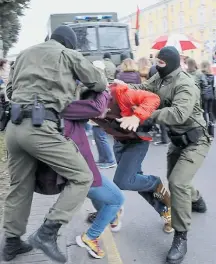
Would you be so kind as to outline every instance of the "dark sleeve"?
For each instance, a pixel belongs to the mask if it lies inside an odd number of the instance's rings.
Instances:
[[[61,115],[64,119],[73,120],[84,120],[88,119],[95,118],[103,114],[106,109],[109,102],[110,97],[108,93],[106,91],[102,93],[96,93],[96,95],[94,99],[80,100],[75,101],[70,104],[62,113]]]
[[[81,53],[73,51],[69,51],[67,50],[64,55],[66,56],[66,59],[70,60],[70,64],[73,72],[76,78],[80,81],[87,87],[92,90],[98,92],[102,92],[106,90],[107,86],[107,80],[104,74],[100,74],[102,73],[88,60],[84,57]]]

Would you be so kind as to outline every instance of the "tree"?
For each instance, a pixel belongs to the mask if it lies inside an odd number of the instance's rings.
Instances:
[[[0,0],[0,38],[2,38],[3,42],[3,46],[4,56],[7,56],[6,55],[9,50],[13,45],[13,44],[17,42],[19,33],[21,26],[19,21],[19,17],[23,15],[26,8],[28,8],[28,3],[29,5],[30,0]]]

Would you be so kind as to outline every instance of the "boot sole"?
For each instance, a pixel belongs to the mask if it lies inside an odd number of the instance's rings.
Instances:
[[[192,212],[195,213],[206,213],[207,211],[207,209],[202,210],[198,210],[192,209]]]
[[[181,259],[173,261],[171,260],[166,260],[166,264],[181,264],[184,259],[184,257],[181,258]]]
[[[30,236],[28,240],[29,242],[29,244],[31,244],[33,248],[39,249],[43,251],[45,255],[46,255],[51,259],[57,262],[62,263],[66,263],[67,261],[66,257],[65,260],[61,260],[57,259],[54,257],[52,256],[54,255],[50,255],[48,249],[47,251],[45,246],[44,248],[42,243],[37,241],[34,237],[34,235],[33,235],[31,236]]]
[[[32,248],[29,248],[29,250],[21,250],[17,252],[12,256],[8,258],[4,256],[3,255],[3,260],[6,261],[10,261],[14,259],[14,257],[15,259],[17,255],[24,254],[29,252],[33,250],[33,246]]]

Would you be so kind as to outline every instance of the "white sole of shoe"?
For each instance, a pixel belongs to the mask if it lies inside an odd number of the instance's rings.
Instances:
[[[113,165],[109,165],[102,167],[99,165],[98,165],[100,169],[108,169],[113,168],[117,166],[117,164],[111,164]]]
[[[82,248],[86,248],[89,254],[93,257],[97,259],[102,259],[103,257],[98,256],[92,249],[83,242],[81,236],[77,236],[76,239],[76,241],[77,245],[81,247]]]
[[[115,233],[119,232],[120,231],[122,227],[122,223],[120,221],[118,225],[119,226],[113,227],[115,228],[110,227],[112,232]]]
[[[111,231],[114,233],[116,233],[120,231],[122,227],[122,224],[121,219],[123,218],[124,214],[124,207],[121,207],[121,212],[119,225],[117,227],[113,228],[110,226]]]
[[[164,233],[169,234],[173,233],[174,231],[173,227],[170,231],[167,231],[163,228]]]

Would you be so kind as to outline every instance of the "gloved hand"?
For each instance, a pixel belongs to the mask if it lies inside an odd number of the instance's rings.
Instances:
[[[138,127],[137,131],[140,132],[149,132],[152,128],[155,123],[153,119],[151,118],[150,118],[146,120]]]

